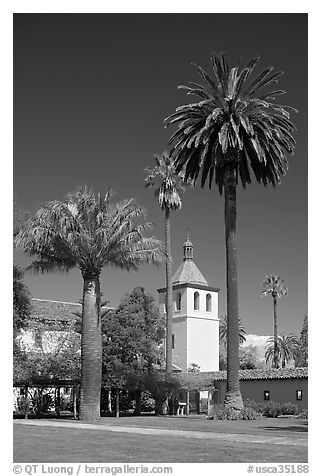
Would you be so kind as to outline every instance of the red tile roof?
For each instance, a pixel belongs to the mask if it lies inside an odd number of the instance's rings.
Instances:
[[[240,380],[270,380],[274,379],[278,380],[289,379],[297,379],[308,378],[308,368],[287,368],[283,369],[265,369],[243,370],[238,371]],[[191,389],[199,390],[213,387],[215,381],[222,381],[226,380],[226,371],[218,371],[214,372],[201,372],[189,373],[185,372],[177,375],[177,376],[181,383]]]

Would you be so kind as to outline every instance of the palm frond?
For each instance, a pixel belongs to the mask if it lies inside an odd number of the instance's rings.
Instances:
[[[155,154],[154,157],[157,165],[152,169],[148,167],[144,170],[147,174],[145,181],[145,186],[148,188],[155,186],[155,196],[158,200],[159,204],[162,209],[166,207],[173,211],[181,208],[182,204],[180,196],[180,193],[184,192],[188,183],[184,183],[184,176],[176,170],[173,157],[166,151],[161,154]]]
[[[152,228],[151,223],[146,222],[146,210],[142,207],[137,205],[134,199],[126,199],[115,203],[111,202],[112,193],[109,189],[105,195],[100,194],[96,195],[90,190],[85,187],[76,192],[68,195],[65,202],[49,202],[37,212],[35,216],[28,220],[15,238],[15,246],[23,248],[26,254],[36,258],[29,269],[37,271],[66,271],[74,267],[80,269],[83,274],[99,274],[102,267],[109,264],[127,269],[138,269],[139,265],[146,262],[160,262],[169,258],[164,251],[162,243],[154,238],[149,238],[144,235]]]
[[[274,354],[276,350],[276,353],[278,362],[281,363],[283,368],[287,363],[296,357],[300,351],[300,343],[299,339],[295,335],[291,333],[287,336],[283,333],[277,337],[275,342],[273,336],[268,338],[265,347],[265,357],[266,363],[272,362],[274,358]]]
[[[214,52],[211,57],[213,76],[209,75],[202,67],[194,65],[204,84],[189,82],[189,86],[179,86],[188,94],[194,94],[200,98],[199,102],[178,106],[176,111],[165,119],[165,126],[177,126],[169,141],[172,148],[170,153],[174,160],[176,171],[185,170],[185,180],[190,179],[194,184],[201,176],[201,186],[211,185],[214,180],[222,194],[224,183],[225,164],[234,162],[243,187],[250,183],[253,175],[258,182],[264,185],[270,184],[274,186],[280,182],[288,167],[286,154],[293,154],[295,147],[293,135],[295,127],[288,118],[295,109],[275,102],[276,98],[285,92],[280,89],[263,94],[259,92],[278,80],[282,73],[281,71],[273,72],[273,67],[266,68],[251,81],[251,76],[259,60],[258,56],[254,57],[242,69],[240,64],[230,68],[225,54]]]
[[[262,288],[261,294],[262,296],[271,295],[272,297],[276,297],[279,298],[283,295],[287,295],[289,290],[285,287],[283,278],[282,280],[279,275],[268,275],[270,276],[266,276],[264,281],[262,284]]]

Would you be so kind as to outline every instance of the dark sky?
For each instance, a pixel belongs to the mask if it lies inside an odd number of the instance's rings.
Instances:
[[[199,79],[190,63],[195,62],[210,71],[210,52],[226,50],[232,63],[241,56],[246,60],[257,54],[262,55],[257,72],[270,65],[285,72],[279,86],[288,92],[282,101],[297,108],[300,112],[292,118],[298,130],[296,134],[297,146],[295,155],[289,158],[289,171],[279,188],[265,188],[254,183],[245,191],[240,188],[238,194],[238,229],[239,309],[248,334],[272,334],[272,298],[260,296],[261,284],[266,274],[281,274],[289,289],[289,295],[281,299],[279,306],[279,331],[299,333],[307,310],[307,170],[308,166],[307,137],[307,14],[182,14],[14,14],[14,192],[21,206],[34,211],[48,200],[62,199],[79,185],[86,184],[98,192],[110,187],[117,192],[115,199],[134,197],[149,210],[149,219],[155,223],[154,235],[163,239],[163,216],[152,193],[144,189],[144,167],[154,165],[153,154],[165,150],[172,130],[164,129],[163,120],[179,105],[186,103],[188,99],[176,86]],[[172,249],[174,270],[180,265],[187,226],[194,246],[195,262],[210,284],[220,288],[220,315],[226,312],[223,200],[216,189],[203,190],[199,186],[183,195],[183,209],[172,214]],[[122,295],[140,284],[157,297],[156,288],[164,286],[164,269],[148,265],[135,274],[107,268],[102,273],[102,292],[111,305],[117,306]],[[25,281],[34,297],[57,300],[78,301],[82,293],[81,274],[76,270],[66,275],[26,275]],[[20,252],[15,254],[16,261],[23,266],[26,262]]]

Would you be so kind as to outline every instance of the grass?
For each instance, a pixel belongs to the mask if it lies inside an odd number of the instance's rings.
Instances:
[[[266,431],[277,431],[281,434],[288,434],[288,429],[292,427],[292,433],[304,433],[308,431],[308,427],[307,420],[303,420],[295,418],[267,418],[260,420],[244,421],[246,420],[229,421],[207,420],[205,415],[192,415],[188,417],[176,417],[166,416],[158,417],[152,416],[130,417],[122,417],[117,419],[112,417],[106,418],[102,418],[97,424],[120,426],[132,426],[169,429],[199,431],[238,433],[266,434]]]
[[[97,425],[117,425],[185,430],[204,431],[204,437],[198,439],[185,438],[174,435],[142,435],[78,428],[75,421],[75,428],[44,427],[29,425],[14,425],[14,454],[13,459],[15,463],[23,462],[38,463],[46,462],[65,463],[81,462],[130,463],[191,463],[220,463],[227,462],[248,463],[285,462],[302,463],[307,462],[307,447],[299,445],[283,445],[242,442],[224,441],[217,439],[206,439],[206,432],[240,433],[246,435],[283,436],[291,440],[305,437],[307,428],[304,421],[271,419],[258,422],[215,422],[197,418],[144,417],[117,419],[113,418],[105,418]]]

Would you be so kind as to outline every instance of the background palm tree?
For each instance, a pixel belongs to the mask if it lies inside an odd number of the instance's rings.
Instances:
[[[300,343],[298,338],[294,334],[290,334],[286,337],[284,333],[277,337],[276,342],[276,349],[275,346],[275,341],[274,336],[269,338],[267,341],[265,349],[265,357],[266,363],[273,362],[271,363],[275,364],[275,351],[277,352],[278,360],[281,364],[284,369],[287,362],[292,361],[296,357],[300,350]]]
[[[227,316],[226,315],[222,316],[221,315],[219,326],[219,335],[220,341],[226,345],[227,336],[228,320]],[[238,321],[239,325],[239,344],[243,344],[246,340],[246,334],[244,326],[241,319],[239,317]]]
[[[295,367],[308,367],[308,318],[307,314],[304,318],[302,329],[300,335],[299,341],[300,345],[300,349],[296,357]]]
[[[165,215],[165,249],[168,256],[171,256],[170,221],[171,211],[181,209],[182,205],[180,195],[185,189],[182,177],[176,173],[173,161],[165,150],[161,155],[157,154],[154,155],[156,166],[152,169],[148,167],[144,170],[147,174],[145,181],[145,186],[149,188],[156,185],[155,195],[158,199],[159,204]],[[172,265],[170,260],[167,260],[165,265],[166,267],[165,273],[166,277],[166,372],[169,376],[172,372],[172,327],[173,305],[172,278]]]
[[[295,128],[289,119],[289,107],[274,102],[277,96],[284,94],[283,90],[261,93],[262,88],[277,82],[282,72],[274,72],[272,67],[266,69],[251,80],[251,75],[260,57],[253,58],[242,68],[238,65],[229,67],[225,53],[211,55],[213,76],[208,75],[203,68],[196,66],[203,84],[191,82],[189,86],[178,86],[188,94],[197,96],[198,102],[178,107],[172,115],[165,119],[165,125],[177,124],[177,129],[169,140],[173,147],[170,152],[175,162],[177,171],[185,170],[185,179],[190,179],[195,183],[200,175],[201,187],[208,181],[210,189],[214,178],[221,195],[224,189],[225,210],[226,270],[228,327],[227,336],[228,355],[227,368],[227,390],[224,404],[239,410],[243,405],[239,384],[239,349],[237,263],[236,240],[236,190],[239,179],[244,187],[251,182],[250,168],[259,183],[276,185],[287,170],[286,152],[293,153],[295,144],[292,134]]]
[[[81,362],[80,420],[100,419],[100,401],[102,362],[101,310],[100,276],[102,268],[107,265],[128,270],[137,270],[142,262],[156,262],[164,259],[165,255],[162,244],[158,239],[145,237],[145,233],[152,226],[145,222],[146,213],[144,209],[136,205],[133,199],[126,199],[118,203],[112,203],[110,190],[105,196],[98,195],[84,187],[77,192],[69,195],[64,202],[56,201],[49,202],[37,212],[35,216],[28,220],[19,232],[15,240],[15,246],[23,248],[28,255],[39,257],[32,265],[35,270],[66,271],[72,268],[79,268],[83,277]]]
[[[266,276],[264,281],[262,285],[263,289],[261,293],[262,296],[271,295],[273,300],[273,310],[274,334],[273,332],[274,338],[274,355],[273,364],[274,368],[279,368],[279,360],[277,342],[278,335],[277,328],[277,300],[281,298],[283,295],[287,295],[288,291],[284,284],[284,280],[279,277],[281,276],[275,275],[269,275],[271,276]]]

